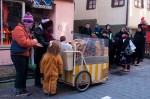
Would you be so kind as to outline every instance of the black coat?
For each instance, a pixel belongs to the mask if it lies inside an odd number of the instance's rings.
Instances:
[[[130,42],[130,38],[128,37],[128,38],[126,38],[125,40],[123,38],[121,43],[121,46],[120,47],[121,47],[121,53],[120,53],[120,57],[119,57],[120,62],[122,65],[129,65],[131,63],[131,56],[130,55],[127,55],[125,54],[125,50],[129,44]],[[124,41],[123,40],[124,40]]]
[[[124,38],[123,40],[122,38],[121,47],[121,51],[124,52],[127,47],[128,46],[130,42],[130,38],[128,36],[128,39],[127,37],[123,43]]]
[[[109,50],[113,50],[113,46],[114,48],[112,40],[114,39],[114,36],[111,30],[104,30],[103,34],[104,33],[105,33],[109,35],[109,37],[106,36],[106,37],[103,36],[104,39],[108,39],[109,43]],[[110,37],[110,34],[112,34],[112,39],[108,38]]]
[[[133,41],[135,45],[136,49],[135,51],[137,56],[137,57],[142,58],[143,56],[143,52],[145,45],[145,39],[144,34],[141,30],[141,32],[136,31]]]
[[[81,34],[91,35],[92,33],[92,31],[89,27],[89,29],[85,27],[83,27],[81,31]]]
[[[119,31],[121,32],[116,33],[115,36],[115,40],[114,38],[115,42],[115,48],[117,52],[116,51],[117,56],[119,56],[121,52],[122,47],[121,49],[121,47],[123,42],[122,36],[123,32]]]
[[[49,41],[47,37],[45,32],[39,27],[37,27],[34,33],[34,35],[38,42],[42,44],[43,47],[39,47],[35,48],[35,63],[39,63],[43,55],[47,50],[48,44],[49,46]]]

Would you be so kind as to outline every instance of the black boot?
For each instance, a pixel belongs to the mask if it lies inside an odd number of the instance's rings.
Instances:
[[[35,86],[39,88],[42,88],[44,86],[40,83],[36,83]]]

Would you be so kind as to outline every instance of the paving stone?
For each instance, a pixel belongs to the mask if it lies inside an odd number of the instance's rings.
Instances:
[[[80,93],[78,92],[72,87],[68,85],[62,84],[63,85],[58,85],[57,94],[56,96],[50,97],[44,95],[42,89],[37,89],[39,88],[34,87],[34,80],[28,80],[27,85],[28,83],[28,90],[29,90],[33,93],[32,95],[27,98],[29,99],[70,99],[100,99],[103,97],[108,96],[113,98],[110,99],[150,99],[150,83],[149,85],[150,79],[150,59],[146,59],[140,64],[143,66],[139,67],[132,66],[132,71],[123,75],[115,75],[112,73],[117,71],[118,70],[114,70],[110,71],[109,76],[109,80],[102,84],[99,84],[93,85],[85,92]],[[0,99],[1,99],[2,96],[6,96],[2,99],[9,99],[11,98],[9,97],[5,97],[8,95],[9,96],[11,93],[10,89],[13,87],[13,83],[9,84],[9,83],[7,84],[0,84]],[[22,99],[26,99],[27,97],[13,97],[10,99]]]

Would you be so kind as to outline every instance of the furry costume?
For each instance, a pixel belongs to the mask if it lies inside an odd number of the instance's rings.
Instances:
[[[63,63],[61,58],[59,54],[60,49],[60,45],[54,41],[51,41],[50,45],[49,43],[49,48],[47,49],[47,53],[43,56],[40,67],[40,72],[44,74],[43,87],[43,89],[44,93],[49,94],[56,94],[56,85],[58,77],[58,75],[62,75],[62,67]],[[58,47],[59,45],[59,49]]]

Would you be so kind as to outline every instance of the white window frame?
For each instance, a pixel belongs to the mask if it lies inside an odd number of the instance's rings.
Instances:
[[[125,4],[125,0],[119,0],[115,1],[117,0],[113,0],[111,1],[112,3],[111,7],[113,8],[118,7],[123,7]],[[121,1],[123,1],[123,4],[120,4]],[[115,5],[115,3],[116,1],[118,5]]]
[[[96,0],[87,0],[87,5],[86,10],[91,10],[96,9]],[[91,5],[92,7],[93,8],[88,7]],[[88,4],[91,2],[92,4]],[[95,1],[95,5],[94,3]],[[95,6],[95,7],[94,8],[94,6]]]
[[[137,8],[144,8],[144,0],[134,0],[134,6]],[[139,5],[139,2],[141,2],[141,5]]]

